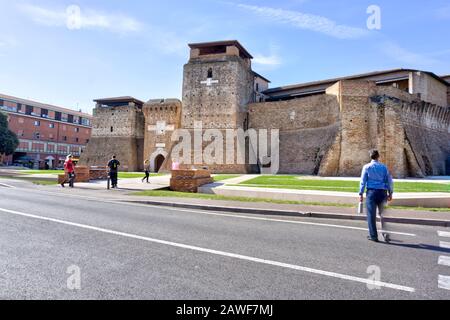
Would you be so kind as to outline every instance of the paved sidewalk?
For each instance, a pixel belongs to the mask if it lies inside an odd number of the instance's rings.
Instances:
[[[237,197],[245,194],[245,197],[254,198],[258,198],[289,201],[329,203],[352,205],[359,201],[358,195],[354,193],[330,191],[299,190],[287,189],[263,188],[257,187],[235,186],[219,183],[214,183],[199,188],[199,193],[220,195],[222,196]],[[450,193],[396,193],[392,205],[397,206],[423,207],[434,208],[450,208]]]
[[[167,188],[170,186],[170,176],[157,176],[153,177],[150,177],[149,180],[150,183],[142,182],[142,178],[119,179],[118,183],[119,189],[123,190],[132,191],[138,191],[157,190]],[[92,181],[88,183],[76,183],[76,187],[80,189],[95,190],[102,190],[107,189],[107,181],[103,180],[98,181]]]

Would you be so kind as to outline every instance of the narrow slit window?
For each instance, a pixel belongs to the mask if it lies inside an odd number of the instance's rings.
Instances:
[[[213,73],[212,68],[209,68],[207,78],[208,78],[212,79],[213,77]]]

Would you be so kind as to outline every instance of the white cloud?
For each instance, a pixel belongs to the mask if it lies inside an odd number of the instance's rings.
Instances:
[[[281,59],[275,54],[269,55],[271,56],[265,56],[260,54],[256,54],[253,60],[254,64],[258,64],[266,66],[277,66],[281,65]]]
[[[0,36],[0,49],[4,49],[14,47],[18,45],[18,43],[16,39],[10,36]]]
[[[337,24],[336,22],[321,16],[295,11],[265,7],[241,4],[237,4],[238,7],[252,12],[270,20],[273,21],[285,24],[301,29],[322,33],[335,38],[342,39],[353,39],[362,37],[367,35],[368,31],[364,29]]]
[[[98,12],[87,8],[80,8],[78,17],[76,21],[75,29],[101,29],[120,34],[140,31],[142,27],[141,23],[135,19],[122,14],[115,14]],[[47,26],[58,27],[68,27],[70,20],[76,12],[70,12],[69,8],[60,9],[50,8],[46,8],[29,4],[25,4],[18,7],[20,10],[36,23]]]
[[[422,54],[416,53],[404,48],[397,44],[393,42],[389,41],[382,44],[381,48],[382,52],[391,58],[397,61],[410,66],[415,67],[428,67],[439,63],[439,61]]]
[[[158,27],[154,26],[149,26],[148,34],[151,36],[145,41],[158,49],[162,52],[168,54],[176,54],[182,56],[186,55],[187,49],[187,45],[188,41],[186,37],[183,37],[174,32],[164,30]]]

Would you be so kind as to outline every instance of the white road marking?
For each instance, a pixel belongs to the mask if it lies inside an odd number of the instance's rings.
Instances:
[[[447,266],[450,267],[450,257],[448,256],[441,256],[440,255],[438,264],[443,266]]]
[[[438,285],[440,289],[449,290],[450,290],[450,276],[447,276],[439,275],[439,278]]]
[[[363,278],[316,269],[285,263],[242,255],[223,251],[209,249],[185,244],[150,238],[133,234],[116,231],[87,225],[56,219],[10,210],[0,208],[0,212],[40,220],[52,222],[75,227],[114,235],[128,238],[150,242],[184,249],[226,257],[247,261],[269,265],[296,270],[319,275],[366,284],[398,290],[412,293],[415,292],[415,288],[384,282],[371,280]]]
[[[438,235],[439,237],[443,237],[450,238],[450,232],[438,231]]]
[[[122,205],[128,205],[149,208],[156,208],[161,210],[182,212],[195,213],[206,215],[228,217],[251,220],[256,220],[263,221],[284,223],[315,226],[354,230],[367,232],[368,228],[355,227],[351,226],[329,224],[298,221],[269,218],[246,216],[235,214],[227,214],[215,212],[210,212],[198,210],[184,209],[172,207],[166,207],[154,205],[131,203],[113,199],[109,200],[102,200],[97,198],[85,196],[66,194],[57,193],[46,191],[37,191],[35,192],[59,196],[68,197],[66,196],[97,202],[110,203]],[[395,235],[399,235],[412,237],[416,237],[416,234],[389,231],[379,230],[379,233],[387,233]]]
[[[442,241],[441,240],[440,245],[441,248],[450,249],[450,242],[446,242]]]
[[[4,183],[0,183],[0,186],[13,189],[17,189],[15,187]]]

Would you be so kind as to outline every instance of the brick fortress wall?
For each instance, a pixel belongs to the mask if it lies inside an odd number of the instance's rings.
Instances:
[[[377,87],[374,82],[360,81],[340,81],[328,89],[326,94],[285,101],[250,104],[250,127],[257,129],[280,129],[280,173],[307,174],[317,174],[325,176],[359,176],[363,165],[369,161],[368,154],[371,149],[378,148],[382,154],[382,161],[388,165],[395,177],[434,175],[442,175],[446,173],[446,161],[450,153],[450,108],[437,106],[423,101],[416,96],[392,87]]]
[[[174,99],[161,99],[159,100],[151,100],[144,105],[143,110],[145,118],[145,128],[144,159],[149,160],[151,165],[151,171],[153,172],[158,171],[157,164],[157,157],[161,155],[164,157],[164,162],[162,165],[162,171],[168,171],[171,167],[171,160],[169,156],[171,153],[173,143],[171,139],[174,131],[180,128],[181,124],[181,101]]]

